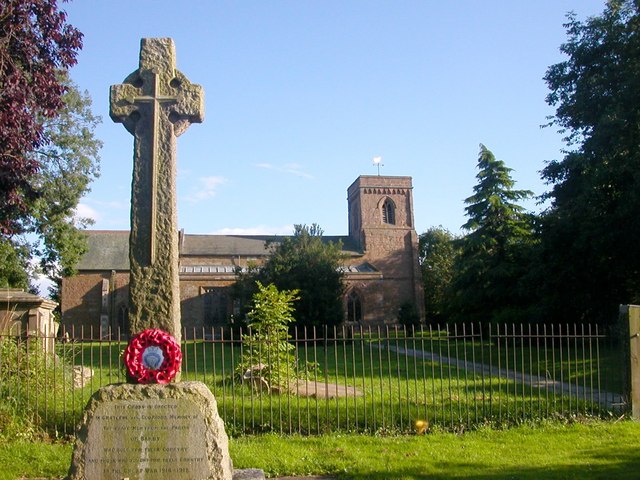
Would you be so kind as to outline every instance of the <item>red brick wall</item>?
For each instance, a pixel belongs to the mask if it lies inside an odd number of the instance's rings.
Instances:
[[[119,305],[128,304],[128,288],[129,276],[128,272],[116,272],[113,276],[111,272],[82,272],[72,277],[64,278],[62,283],[61,296],[62,323],[65,329],[69,330],[74,329],[79,337],[81,330],[85,337],[93,333],[95,337],[99,335],[100,319],[102,308],[102,283],[104,279],[109,280],[112,287],[112,292],[108,303],[107,310],[112,322],[112,329],[117,327],[115,321]]]

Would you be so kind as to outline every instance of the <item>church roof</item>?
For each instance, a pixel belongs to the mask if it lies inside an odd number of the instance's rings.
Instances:
[[[262,256],[269,254],[269,243],[278,243],[283,237],[271,236],[218,235],[184,234],[181,247],[181,255],[206,256]]]
[[[84,232],[87,237],[88,250],[81,258],[77,267],[78,270],[129,270],[129,231],[114,231],[88,230]]]
[[[286,236],[234,235],[209,235],[187,234],[184,235],[180,251],[181,255],[205,256],[261,256],[270,254],[273,247],[281,242]],[[323,241],[336,243],[341,240],[344,253],[352,255],[359,254],[355,245],[348,236],[322,236]]]
[[[287,236],[225,235],[184,234],[181,239],[180,256],[211,256],[258,257],[270,254],[269,245],[281,242]],[[79,271],[94,270],[129,270],[129,231],[122,231],[86,230],[88,245],[88,250],[81,259],[77,267]],[[344,253],[352,257],[361,255],[352,239],[347,236],[323,236],[324,242],[342,242]]]

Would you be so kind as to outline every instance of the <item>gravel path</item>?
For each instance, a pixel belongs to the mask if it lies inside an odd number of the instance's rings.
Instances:
[[[595,402],[611,410],[624,409],[625,401],[622,395],[597,389],[565,382],[561,382],[548,377],[523,373],[462,359],[442,356],[431,352],[388,345],[382,347],[394,352],[449,365],[489,376],[494,376],[525,384],[535,388],[550,390],[556,394],[572,396],[580,400]]]

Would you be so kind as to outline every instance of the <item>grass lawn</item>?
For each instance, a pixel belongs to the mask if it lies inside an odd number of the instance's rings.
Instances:
[[[626,422],[614,423],[597,422],[571,425],[549,424],[534,428],[524,426],[503,431],[484,429],[464,434],[438,433],[421,436],[402,436],[382,437],[354,435],[331,435],[312,437],[268,435],[243,437],[230,440],[231,456],[237,468],[263,468],[269,477],[290,475],[331,474],[342,480],[390,480],[455,479],[460,478],[487,479],[637,479],[640,471],[640,456],[637,451],[640,434],[640,423]],[[9,443],[0,446],[0,480],[41,477],[58,478],[65,475],[70,461],[72,447],[68,445]]]
[[[259,394],[240,381],[234,373],[243,351],[241,344],[232,342],[186,341],[183,346],[184,358],[182,380],[198,380],[207,384],[216,397],[220,413],[232,435],[273,432],[278,433],[322,434],[332,432],[409,433],[416,419],[428,419],[431,424],[453,431],[488,422],[499,425],[520,423],[543,418],[578,415],[597,416],[606,414],[599,406],[589,402],[589,397],[565,396],[553,389],[533,388],[504,377],[493,377],[455,366],[400,353],[386,348],[387,340],[369,335],[355,339],[343,339],[314,343],[296,342],[299,364],[317,363],[320,369],[310,374],[311,380],[355,388],[362,394],[356,397],[326,399],[301,397],[289,392],[271,395]],[[92,393],[104,384],[125,381],[119,356],[125,347],[124,342],[106,341],[60,344],[59,356],[73,360],[74,364],[91,367],[95,375],[81,388],[72,388],[54,378],[63,378],[61,369],[49,373],[49,381],[58,386],[57,391],[22,384],[9,395],[22,398],[38,412],[43,427],[52,434],[72,434]],[[549,358],[566,371],[552,377],[575,382],[575,386],[592,386],[594,379],[594,366],[589,362],[594,345],[587,356],[584,348],[536,348],[511,342],[496,350],[489,344],[479,344],[454,335],[454,341],[439,331],[406,339],[394,332],[385,332],[389,345],[414,350],[430,351],[442,356],[452,356],[474,362],[490,360],[502,368],[516,367],[519,371],[540,374],[549,370]],[[616,364],[603,348],[598,355],[603,365]],[[612,378],[620,375],[602,375],[598,377]]]
[[[417,331],[412,337],[405,337],[402,331],[385,332],[390,344],[401,348],[427,351],[446,357],[453,357],[464,361],[481,363],[520,373],[552,378],[558,381],[614,392],[621,392],[623,387],[623,377],[620,373],[620,363],[626,360],[620,347],[614,344],[613,339],[582,325],[563,326],[559,327],[531,325],[503,325],[498,327],[494,326],[492,332],[493,341],[488,341],[485,334],[484,340],[480,342],[479,329],[449,327],[449,331],[441,330],[432,330]],[[368,335],[369,341],[376,341],[375,335]]]

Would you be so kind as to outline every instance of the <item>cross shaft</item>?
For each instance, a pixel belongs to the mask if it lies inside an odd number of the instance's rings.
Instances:
[[[139,68],[128,76],[122,84],[112,85],[110,92],[110,116],[115,122],[122,123],[134,137],[134,155],[131,205],[129,311],[129,331],[133,334],[148,328],[159,328],[170,333],[179,341],[180,337],[180,307],[176,181],[176,139],[191,123],[202,122],[204,114],[204,96],[201,86],[192,84],[175,66],[175,49],[172,39],[142,39],[141,44]]]
[[[159,75],[154,72],[150,75],[152,82],[151,95],[141,95],[133,98],[133,104],[149,105],[151,108],[152,126],[151,130],[150,153],[148,161],[150,173],[150,212],[149,227],[150,231],[149,238],[149,261],[152,266],[155,261],[156,253],[156,237],[155,233],[157,228],[156,222],[157,214],[157,187],[158,179],[157,168],[158,160],[157,156],[161,117],[162,104],[176,104],[178,99],[176,96],[162,95],[160,92],[158,79]]]

